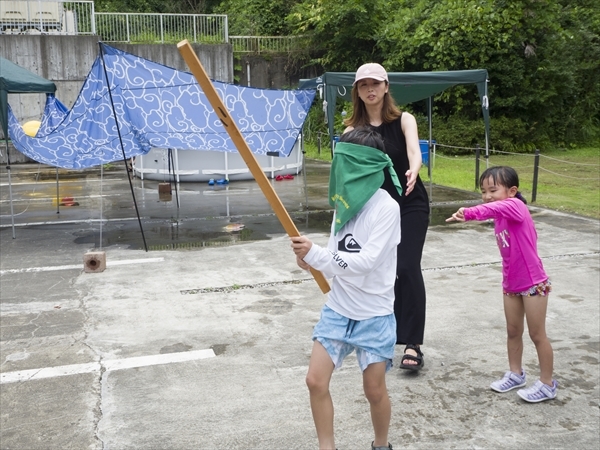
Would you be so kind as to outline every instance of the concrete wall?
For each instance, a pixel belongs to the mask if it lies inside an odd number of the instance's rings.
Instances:
[[[235,59],[235,64],[236,68],[235,73],[237,83],[243,86],[250,86],[260,88],[285,89],[293,89],[297,88],[300,78],[313,78],[322,74],[317,73],[313,67],[306,69],[300,68],[300,63],[287,55],[244,55]]]

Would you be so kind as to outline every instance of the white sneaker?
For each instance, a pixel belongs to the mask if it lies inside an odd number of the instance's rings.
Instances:
[[[557,392],[557,388],[558,384],[556,380],[552,380],[552,386],[547,385],[538,380],[530,388],[518,390],[517,394],[524,400],[531,403],[535,403],[544,401],[556,398]]]
[[[526,375],[524,369],[520,375],[511,371],[507,371],[504,375],[502,379],[495,381],[490,385],[491,389],[495,391],[500,393],[504,393],[517,388],[522,387],[526,385]]]

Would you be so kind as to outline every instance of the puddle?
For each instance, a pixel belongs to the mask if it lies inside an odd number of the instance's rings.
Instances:
[[[143,237],[137,222],[122,223],[117,225],[111,224],[105,225],[102,231],[102,247],[107,247],[115,245],[125,246],[130,249],[144,249],[144,237],[149,251],[168,250],[183,250],[219,246],[226,246],[241,242],[264,240],[269,239],[268,235],[260,228],[260,222],[255,222],[253,227],[246,224],[242,227],[237,226],[241,222],[235,221],[236,227],[228,228],[228,220],[193,221],[180,221],[171,225],[157,224],[143,224]],[[76,233],[75,243],[92,245],[99,249],[100,229]]]

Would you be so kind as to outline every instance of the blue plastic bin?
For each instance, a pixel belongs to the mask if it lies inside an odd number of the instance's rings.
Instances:
[[[422,155],[422,160],[424,165],[429,165],[429,154],[428,149],[429,141],[427,140],[419,140],[419,143]],[[432,147],[436,142],[437,141],[433,140],[432,139]]]

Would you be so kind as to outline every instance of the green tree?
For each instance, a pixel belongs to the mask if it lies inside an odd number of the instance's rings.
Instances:
[[[348,0],[341,2],[337,0],[320,0],[312,1],[306,0],[296,5],[287,19],[294,34],[303,35],[307,37],[308,46],[313,56],[313,63],[321,66],[328,71],[353,71],[364,62],[380,62],[383,57],[376,38],[378,30],[390,7],[396,1],[384,0]]]
[[[486,68],[490,76],[491,118],[507,117],[526,125],[528,137],[542,145],[581,140],[597,132],[598,110],[598,40],[597,27],[598,7],[590,0],[563,2],[530,0],[443,0],[436,2],[398,0],[395,14],[391,15],[377,38],[383,53],[387,56],[385,63],[391,70],[456,70]],[[455,89],[445,92],[436,99],[438,113],[445,117],[459,113],[471,119],[478,114],[479,104],[465,96],[465,89]],[[582,95],[588,96],[587,115],[577,104]]]
[[[223,0],[214,10],[215,12],[228,15],[229,29],[229,35],[272,36],[289,35],[290,31],[285,20],[286,17],[290,12],[296,1],[284,0]]]
[[[220,2],[220,0],[172,0],[168,1],[160,0],[94,0],[95,10],[99,12],[127,12],[150,13],[165,13],[188,14],[210,14],[213,10]]]

